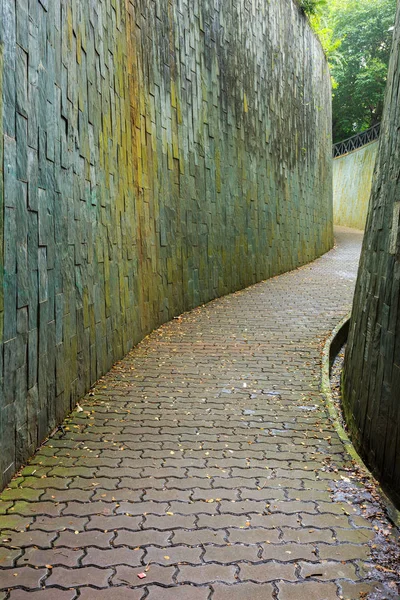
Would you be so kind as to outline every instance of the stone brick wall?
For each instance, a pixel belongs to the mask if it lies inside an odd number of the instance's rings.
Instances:
[[[323,51],[293,0],[265,1],[167,0],[2,0],[1,52],[3,165],[0,207],[4,270],[1,301],[0,468],[3,484],[80,397],[120,357],[157,325],[196,305],[310,261],[332,246],[330,81]]]
[[[400,84],[400,9],[399,5],[395,29],[382,128],[364,241],[354,303],[348,348],[345,361],[344,386],[344,399],[346,416],[355,443],[360,452],[396,502],[400,507],[400,128],[400,105],[398,95]]]
[[[371,193],[372,182],[378,147],[378,140],[368,144],[359,149],[334,159],[333,164],[333,206],[334,222],[336,225],[349,227],[357,229],[364,230],[366,222],[368,210],[369,200]]]

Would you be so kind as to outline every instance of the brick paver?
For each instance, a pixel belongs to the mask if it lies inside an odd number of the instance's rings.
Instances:
[[[349,229],[337,231],[338,247],[312,264],[211,303],[177,319],[154,332],[110,372],[82,402],[83,412],[76,411],[3,493],[0,505],[0,598],[6,600],[73,600],[78,597],[87,600],[237,600],[241,599],[314,600],[359,597],[360,590],[371,589],[371,582],[363,579],[360,561],[368,561],[373,529],[369,522],[330,498],[331,483],[341,477],[348,457],[329,419],[320,390],[321,347],[329,332],[350,309],[362,235]]]

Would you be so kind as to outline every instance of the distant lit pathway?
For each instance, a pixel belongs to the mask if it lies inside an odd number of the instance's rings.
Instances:
[[[331,501],[332,481],[345,475],[343,447],[328,419],[320,391],[321,351],[324,340],[350,308],[361,241],[360,233],[342,229],[337,233],[338,247],[312,264],[211,303],[177,319],[150,335],[103,379],[64,426],[36,455],[31,463],[0,497],[0,588],[0,599],[87,600],[332,600],[340,597],[359,599],[369,553],[368,541],[374,536],[371,524],[347,505]]]

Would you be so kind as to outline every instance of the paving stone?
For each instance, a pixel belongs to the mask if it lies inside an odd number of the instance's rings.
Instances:
[[[279,531],[270,529],[255,529],[247,528],[242,530],[238,529],[228,529],[229,539],[230,544],[231,543],[258,544],[263,543],[277,543],[279,540]]]
[[[114,509],[116,514],[140,515],[153,514],[160,515],[165,514],[168,510],[169,504],[165,502],[164,503],[158,502],[138,502],[134,503],[130,502],[121,502],[119,506]],[[183,508],[184,509],[187,505],[181,502],[182,503],[173,503],[170,508],[172,512],[184,512]],[[176,509],[181,507],[181,511]],[[174,507],[177,505],[177,508]]]
[[[53,545],[57,547],[63,546],[73,548],[81,548],[87,546],[93,546],[101,548],[106,548],[110,547],[110,541],[113,537],[114,533],[108,533],[96,531],[80,532],[76,533],[68,531],[62,531]]]
[[[75,489],[67,490],[63,490],[47,489],[41,497],[42,502],[47,500],[62,503],[72,501],[89,502],[94,492],[93,489],[87,490],[79,490]]]
[[[35,547],[25,549],[24,553],[17,561],[18,565],[24,565],[26,564],[34,566],[43,567],[47,565],[59,565],[69,567],[75,567],[79,565],[79,560],[84,554],[83,550],[74,550],[67,548],[54,548],[47,550],[41,550]]]
[[[21,553],[21,549],[13,549],[2,547],[0,547],[0,567],[10,567],[14,566],[14,563]]]
[[[50,548],[53,540],[56,538],[57,534],[56,532],[27,531],[26,532],[18,533],[11,531],[2,531],[0,537],[0,545],[13,548],[24,548],[32,546],[36,546],[42,548]]]
[[[288,565],[271,562],[265,562],[259,565],[241,564],[240,567],[240,574],[239,576],[242,581],[250,580],[256,582],[270,582],[278,580],[297,581],[297,577],[295,571],[295,565]]]
[[[201,514],[198,518],[197,525],[199,528],[203,528],[218,529],[230,527],[240,527],[242,528],[251,524],[250,515],[239,515],[241,516],[233,515],[205,515]]]
[[[317,564],[313,564],[300,562],[301,572],[301,576],[304,578],[312,577],[314,575],[318,581],[344,579],[348,579],[356,581],[358,577],[355,566],[351,564],[345,564],[334,562],[321,561]]]
[[[1,493],[1,499],[5,501],[12,500],[18,500],[37,501],[44,495],[44,491],[30,488],[8,488]]]
[[[375,538],[375,534],[374,530],[370,529],[341,529],[335,528],[335,535],[336,539],[340,542],[350,542],[358,544],[365,544]]]
[[[9,600],[75,600],[76,596],[76,590],[64,590],[53,588],[55,589],[42,589],[39,591],[25,591],[20,589],[18,590],[12,590],[9,597]]]
[[[14,505],[14,502],[9,501],[9,502],[2,501],[0,504],[0,515],[6,514]],[[12,511],[11,509],[11,513],[12,515]]]
[[[177,490],[173,489],[169,490],[159,490],[147,489],[144,496],[146,501],[163,501],[167,502],[178,501],[186,502],[190,500],[192,490]],[[196,490],[193,491],[195,496]]]
[[[93,567],[84,567],[73,569],[69,569],[62,567],[56,567],[52,569],[50,577],[46,581],[46,586],[56,585],[65,588],[76,587],[84,585],[91,585],[98,588],[107,588],[109,580],[113,574],[113,570],[109,569],[101,569]]]
[[[217,514],[217,502],[194,502],[190,503],[176,502],[172,502],[169,510],[175,514],[194,515],[203,513],[208,514]]]
[[[285,583],[278,583],[278,596],[279,600],[337,600],[337,589],[335,584],[331,583],[320,583],[308,582],[306,583],[302,582],[297,584]]]
[[[368,545],[359,545],[343,543],[343,544],[336,545],[318,544],[320,558],[341,561],[345,561],[357,559],[365,560],[369,558],[370,552]]]
[[[304,544],[312,542],[330,542],[334,543],[335,541],[334,536],[332,530],[328,529],[319,529],[305,528],[293,529],[284,527],[286,528],[282,528],[283,536],[283,540],[286,542],[295,542]]]
[[[59,516],[65,507],[66,505],[63,503],[49,502],[31,502],[17,501],[14,505],[10,514],[19,514],[27,516],[41,515],[54,516]]]
[[[258,502],[247,500],[249,501],[244,501],[228,502],[224,501],[220,503],[220,513],[241,514],[251,514],[249,513],[262,514],[268,512],[268,506],[266,502]]]
[[[209,564],[211,565],[189,566],[190,565],[180,566],[177,578],[177,582],[188,583],[203,584],[216,581],[220,581],[228,583],[235,583],[235,566],[229,566],[217,565]]]
[[[68,502],[64,505],[65,507],[63,510],[63,516],[71,515],[76,516],[101,515],[111,515],[116,510],[117,504],[116,502],[110,502],[95,501],[87,503]]]
[[[107,590],[97,590],[87,587],[83,587],[79,588],[79,598],[83,600],[142,600],[145,592],[141,589],[134,590],[127,587],[120,586],[113,588],[108,586]]]
[[[122,488],[123,489],[112,490],[96,489],[92,496],[92,500],[95,501],[116,502],[126,502],[130,501],[134,502],[142,500],[143,491],[134,489]]]
[[[116,565],[122,565],[122,564],[134,567],[141,565],[142,557],[143,559],[144,552],[140,550],[136,550],[128,548],[114,548],[107,550],[101,550],[97,548],[87,548],[86,554],[82,560],[82,565],[89,565],[99,567],[110,567]]]
[[[204,551],[200,548],[192,548],[185,546],[174,546],[165,548],[147,547],[146,550],[146,562],[153,564],[156,563],[163,565],[182,564],[188,563],[189,564],[198,564],[202,563],[201,556]]]
[[[138,530],[143,517],[137,517],[126,515],[113,515],[111,516],[91,516],[87,524],[86,528],[88,531],[94,529],[102,531],[117,530],[117,529]]]
[[[27,566],[25,567],[16,567],[12,569],[1,569],[0,589],[5,590],[12,588],[21,587],[19,586],[35,589],[40,588],[40,583],[47,573],[47,569],[35,569]]]
[[[30,526],[33,520],[32,518],[13,514],[7,514],[5,515],[0,515],[0,530],[8,530],[12,529],[20,531],[24,530]]]
[[[259,585],[252,583],[239,583],[232,585],[226,585],[217,583],[212,586],[214,590],[213,597],[212,595],[213,600],[242,600],[246,599],[257,600],[273,600],[274,596],[273,593],[273,589],[271,585]]]
[[[133,568],[126,566],[117,566],[115,571],[116,571],[112,581],[114,585],[127,584],[132,586],[147,585],[152,583],[156,583],[167,586],[174,583],[172,578],[175,572],[175,567],[152,565],[146,573],[146,578],[142,579],[138,578],[139,573],[143,572],[143,567],[137,568]]]
[[[301,513],[301,517],[303,526],[307,527],[330,528],[337,528],[335,527],[343,528],[350,527],[347,517],[343,516],[337,516],[332,514],[310,515],[305,513]]]
[[[242,489],[240,495],[243,500],[262,500],[268,502],[272,500],[279,500],[285,498],[285,491],[283,490],[274,489],[273,491],[269,488],[265,488],[253,490]]]
[[[168,530],[172,528],[188,528],[186,529],[194,528],[196,519],[194,516],[190,516],[176,515],[172,513],[161,516],[155,515],[146,515],[143,525],[144,529],[153,528],[160,530]]]
[[[202,559],[206,562],[229,563],[242,561],[257,562],[259,559],[258,555],[259,549],[257,546],[227,545],[223,547],[209,546],[205,546],[205,553]]]
[[[181,586],[170,588],[163,588],[156,586],[148,586],[149,594],[145,599],[152,600],[208,600],[210,592],[208,587],[201,588],[188,585],[179,585]]]
[[[361,583],[347,582],[341,582],[341,590],[344,600],[358,600],[367,594],[378,591],[382,590],[383,594],[382,585],[378,582],[365,582]]]
[[[299,519],[298,515],[269,514],[271,515],[250,515],[251,519],[251,525],[255,527],[271,528],[282,527],[295,527],[299,525]]]
[[[316,558],[315,546],[302,544],[285,543],[276,545],[272,544],[262,544],[263,553],[262,556],[263,560],[270,560],[291,561],[300,559],[313,560]]]
[[[208,490],[196,489],[196,487],[193,491],[193,500],[204,500],[206,501],[210,499],[236,500],[240,499],[239,498],[238,490],[233,489],[215,488],[215,486],[212,490],[206,489]]]
[[[83,531],[85,526],[89,520],[88,518],[79,518],[70,516],[68,517],[57,517],[39,516],[35,518],[35,522],[31,525],[30,530],[55,531],[62,531],[67,529]]]
[[[113,543],[114,546],[118,546],[122,545],[132,548],[140,547],[150,545],[156,545],[162,547],[169,545],[169,540],[172,535],[172,531],[158,531],[149,529],[136,532],[121,530],[117,531],[116,537]]]
[[[182,530],[174,530],[172,539],[174,544],[185,544],[191,546],[197,546],[201,544],[225,544],[226,542],[225,538],[226,536],[225,530],[215,531],[208,529],[199,529],[197,530],[188,531]]]

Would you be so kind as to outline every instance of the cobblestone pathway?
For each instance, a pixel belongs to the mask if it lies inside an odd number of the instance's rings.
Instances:
[[[320,389],[320,353],[325,338],[350,308],[362,235],[349,230],[337,231],[338,247],[312,264],[206,305],[169,323],[148,337],[101,381],[64,426],[35,456],[32,461],[1,495],[0,600],[71,600],[75,598],[105,600],[328,600],[361,597],[373,530],[370,522],[353,512],[351,507],[331,500],[332,481],[346,475],[344,449],[328,419]]]

